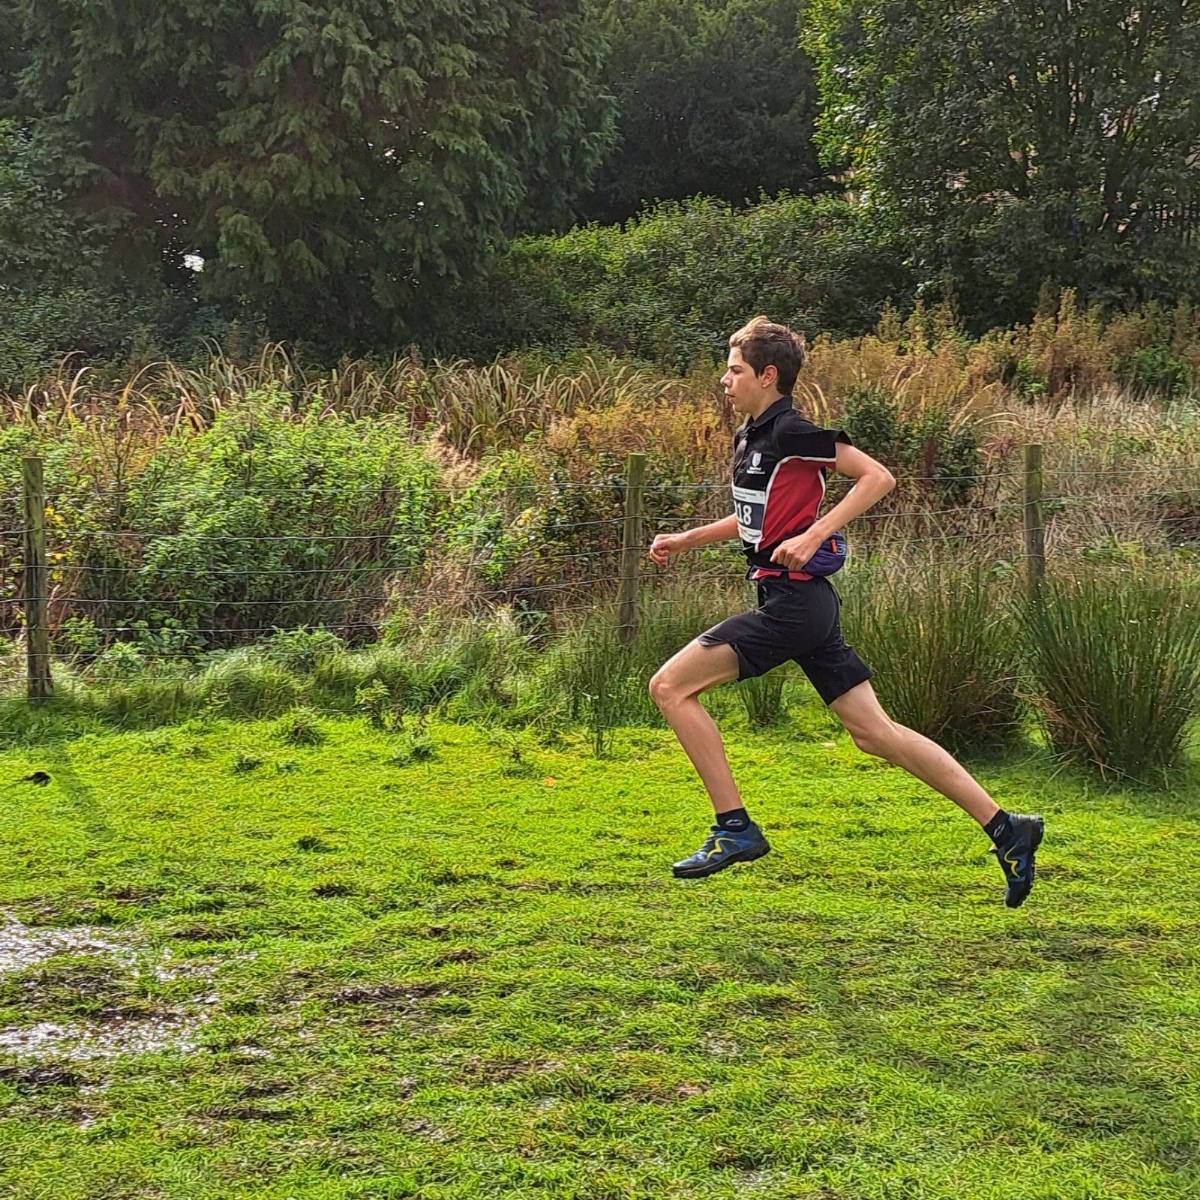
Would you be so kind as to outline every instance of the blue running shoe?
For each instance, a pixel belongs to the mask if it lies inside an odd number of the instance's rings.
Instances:
[[[992,851],[997,857],[1006,878],[1006,888],[1005,903],[1008,908],[1017,908],[1022,904],[1032,889],[1035,879],[1035,854],[1043,838],[1044,830],[1044,820],[1041,816],[1010,814],[1010,837],[1003,846],[995,846]]]
[[[712,874],[735,863],[753,861],[768,854],[771,848],[760,828],[753,821],[745,830],[736,832],[725,830],[715,824],[711,829],[710,834],[700,849],[689,857],[672,865],[673,874],[678,878],[701,878]]]

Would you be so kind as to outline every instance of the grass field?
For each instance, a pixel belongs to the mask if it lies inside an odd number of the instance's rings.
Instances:
[[[624,730],[603,762],[570,737],[550,747],[464,726],[433,725],[434,757],[414,762],[398,739],[351,720],[326,720],[324,745],[288,745],[275,724],[195,724],[155,733],[94,735],[0,755],[0,1193],[7,1197],[166,1200],[527,1197],[1002,1198],[1171,1198],[1200,1193],[1200,786],[1167,797],[1091,790],[1036,758],[979,771],[1004,804],[1048,816],[1037,889],[1018,913],[1003,908],[1001,876],[980,833],[947,802],[819,729],[733,736],[732,759],[776,853],[702,883],[673,881],[668,864],[697,846],[708,821],[698,784],[666,733]],[[19,780],[38,769],[52,777],[43,786]]]

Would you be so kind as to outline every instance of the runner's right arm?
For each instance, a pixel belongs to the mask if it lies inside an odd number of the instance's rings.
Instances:
[[[655,537],[649,551],[649,556],[657,565],[665,565],[671,555],[690,549],[706,546],[738,537],[738,526],[736,517],[732,515],[723,519],[676,534],[660,534]]]

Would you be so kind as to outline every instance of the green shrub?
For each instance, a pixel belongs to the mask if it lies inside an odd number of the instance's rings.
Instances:
[[[786,705],[784,701],[784,689],[787,672],[781,667],[761,676],[745,680],[737,684],[736,689],[739,699],[744,707],[751,729],[765,729],[780,723],[786,715]]]
[[[1136,391],[1170,398],[1190,390],[1194,384],[1195,370],[1191,362],[1172,353],[1169,348],[1161,345],[1153,345],[1140,348],[1130,353],[1123,364],[1121,372],[1122,382]]]
[[[274,387],[219,412],[212,425],[197,434],[184,422],[161,443],[145,466],[120,486],[97,490],[67,464],[49,470],[54,508],[65,524],[55,533],[70,545],[72,565],[83,568],[75,591],[108,641],[116,630],[138,630],[138,639],[155,650],[164,630],[191,649],[228,647],[288,626],[344,628],[352,636],[372,627],[362,616],[382,609],[393,579],[420,568],[437,526],[441,495],[433,462],[409,442],[406,426],[384,418],[356,420],[331,413],[316,401],[300,418],[290,411],[291,397]],[[311,670],[317,658],[333,650],[332,633],[276,638],[267,649],[273,660]],[[57,450],[65,456],[74,449],[66,438]]]
[[[224,322],[213,308],[199,304],[194,288],[184,284],[174,291],[165,286],[158,269],[122,274],[105,261],[105,224],[66,199],[63,154],[53,138],[34,132],[32,124],[5,119],[0,120],[0,388],[19,388],[52,370],[66,355],[81,354],[93,362],[125,364],[197,349],[203,338],[219,333]]]
[[[898,473],[902,486],[923,480],[928,466],[932,468],[932,490],[946,506],[968,504],[981,470],[978,432],[971,417],[963,412],[952,418],[947,408],[931,408],[911,416],[904,412],[902,400],[877,383],[853,386],[846,394],[841,424],[857,446]]]
[[[1096,770],[1106,779],[1164,788],[1182,765],[1188,724],[1200,710],[1200,582],[1175,580],[1128,569],[1099,571],[1076,578],[1048,580],[1037,599],[1023,607],[1023,621],[1038,709],[1050,746],[1068,762]]]
[[[328,629],[297,628],[289,630],[278,630],[263,644],[262,653],[266,659],[299,676],[311,677],[345,651],[345,642]]]
[[[145,670],[147,664],[145,656],[137,646],[129,642],[117,641],[108,646],[98,657],[92,667],[92,676],[103,683],[135,678]]]
[[[759,311],[809,332],[859,334],[873,328],[887,300],[906,301],[914,286],[902,244],[878,213],[839,200],[784,196],[741,210],[710,198],[661,203],[623,226],[588,225],[558,236],[517,239],[479,287],[455,294],[455,312],[429,311],[423,341],[440,353],[462,354],[481,359],[522,346],[574,347],[591,344],[677,368],[724,353],[728,333]]]
[[[852,568],[839,578],[838,588],[846,594],[845,634],[877,672],[873,685],[885,710],[896,720],[957,752],[997,747],[1015,738],[1019,731],[1018,689],[1020,652],[1014,621],[1006,605],[1007,585],[981,565],[928,561],[889,569]]]
[[[388,729],[392,722],[394,708],[391,691],[386,684],[376,678],[356,688],[355,696],[355,706],[366,717],[372,728],[381,731]]]

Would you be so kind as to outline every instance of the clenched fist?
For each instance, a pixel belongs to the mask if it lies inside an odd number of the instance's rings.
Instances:
[[[687,549],[686,538],[684,534],[658,534],[654,539],[648,553],[652,561],[658,565],[665,565],[671,556]]]

